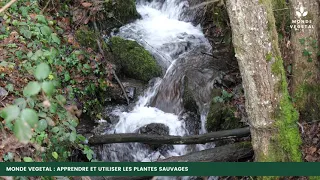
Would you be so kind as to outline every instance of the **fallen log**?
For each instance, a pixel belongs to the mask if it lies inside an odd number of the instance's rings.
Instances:
[[[167,135],[165,136],[161,135],[139,134],[131,133],[117,134],[95,135],[89,138],[88,143],[92,145],[105,144],[118,143],[122,143],[137,142],[149,144],[203,144],[214,141],[228,138],[248,136],[250,132],[249,127],[244,127],[246,128],[241,128],[237,129],[220,131],[199,135],[181,136],[173,136]]]
[[[243,159],[249,158],[253,156],[253,152],[252,147],[250,142],[241,142],[239,143],[231,144],[201,151],[195,152],[190,153],[182,156],[171,157],[166,159],[156,161],[159,162],[235,162],[240,160]],[[108,176],[110,177],[104,177],[105,180],[133,180],[131,179],[138,180],[149,180],[153,178],[151,176],[137,177],[114,177]]]
[[[234,162],[243,159],[251,157],[253,153],[252,147],[250,142],[238,142],[240,143],[231,144],[210,149],[200,151],[187,154],[182,156],[178,156],[172,157],[165,159],[157,161],[159,162]]]

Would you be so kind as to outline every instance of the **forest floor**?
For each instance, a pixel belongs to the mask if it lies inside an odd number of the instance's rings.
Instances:
[[[320,162],[320,122],[312,122],[308,123],[304,122],[302,123],[302,127],[300,127],[300,131],[303,142],[302,146],[302,150],[304,161],[309,162]]]

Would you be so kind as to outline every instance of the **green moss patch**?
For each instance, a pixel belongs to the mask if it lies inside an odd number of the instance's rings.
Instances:
[[[120,27],[137,19],[140,18],[140,14],[138,13],[136,9],[136,5],[134,0],[110,0],[105,2],[105,14],[106,18],[104,22],[103,20],[100,25],[103,30],[107,30],[110,31],[111,29]]]
[[[77,40],[81,46],[85,47],[89,47],[93,49],[94,50],[98,51],[97,38],[98,38],[97,34],[93,31],[89,30],[85,28],[84,28],[77,30],[75,34]]]
[[[146,82],[150,80],[151,78],[161,76],[161,68],[156,62],[152,55],[141,46],[137,42],[123,39],[119,37],[112,37],[110,40],[110,46],[113,53],[115,57],[115,64],[119,67],[123,74],[129,77]]]

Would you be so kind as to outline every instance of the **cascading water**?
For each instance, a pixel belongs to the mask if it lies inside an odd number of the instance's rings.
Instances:
[[[202,124],[200,129],[200,133],[205,133],[204,122],[206,115],[205,105],[209,102],[213,78],[215,73],[210,68],[210,61],[199,52],[206,52],[210,50],[210,46],[203,34],[200,27],[195,27],[191,23],[182,21],[181,15],[188,5],[187,0],[155,0],[151,2],[141,0],[137,2],[137,9],[143,18],[121,28],[117,35],[127,39],[132,39],[138,42],[154,55],[159,64],[163,67],[165,74],[162,79],[157,79],[153,86],[149,87],[142,97],[140,97],[133,110],[126,112],[117,109],[113,111],[113,115],[118,116],[119,120],[107,134],[120,133],[134,133],[138,132],[139,128],[152,123],[160,123],[169,127],[169,134],[182,136],[189,134],[186,127],[186,123],[180,115],[183,110],[182,101],[183,82],[186,78],[192,83],[191,90],[195,91],[194,95],[200,110]],[[129,143],[127,144],[120,144],[104,145],[102,155],[104,161],[155,161],[159,158],[182,155],[188,152],[186,145],[174,145],[173,148],[169,148],[163,152],[154,151],[142,144],[136,143]],[[198,146],[197,150],[203,149],[203,146]]]

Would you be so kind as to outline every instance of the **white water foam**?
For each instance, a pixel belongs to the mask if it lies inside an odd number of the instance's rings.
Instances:
[[[208,43],[203,34],[200,27],[194,27],[191,23],[180,21],[179,17],[182,12],[184,7],[187,6],[187,1],[175,0],[167,0],[162,4],[156,1],[150,2],[141,2],[137,5],[137,9],[143,18],[121,28],[118,35],[124,38],[135,40],[156,56],[159,63],[169,72],[173,68],[174,61],[182,54],[189,51],[194,47]],[[112,114],[119,116],[119,122],[115,125],[113,130],[107,133],[111,134],[116,133],[135,133],[143,126],[153,123],[160,123],[169,127],[169,134],[182,136],[187,134],[185,122],[175,114],[167,113],[153,107],[148,107],[149,100],[157,94],[158,87],[163,80],[159,80],[150,88],[139,99],[132,111],[128,112],[123,112],[120,110],[114,110]],[[144,146],[138,143],[130,143],[128,144],[119,144],[105,145],[105,150],[108,161],[154,161],[158,158],[166,158],[159,152],[154,152],[149,150]],[[174,145],[172,149],[167,150],[166,156],[179,156],[187,153],[186,145]],[[200,145],[198,149],[204,149]]]

